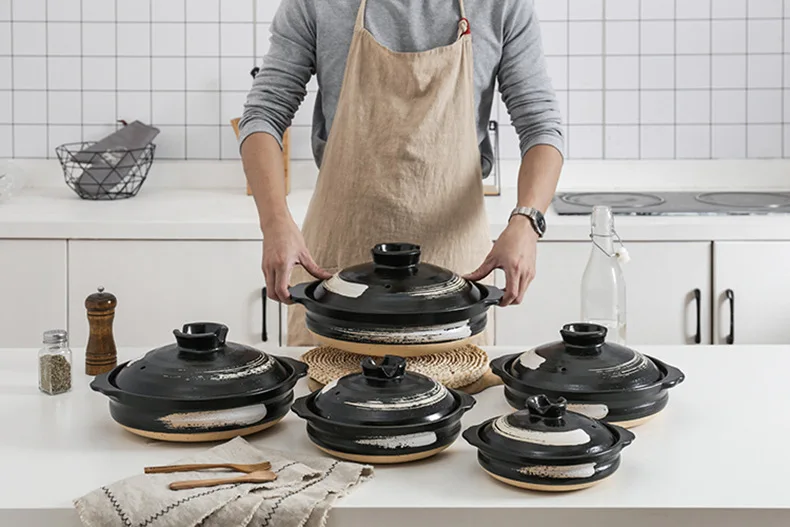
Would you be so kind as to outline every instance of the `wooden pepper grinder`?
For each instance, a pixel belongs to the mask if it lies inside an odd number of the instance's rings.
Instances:
[[[85,367],[87,375],[97,375],[112,370],[117,364],[117,351],[113,335],[112,328],[117,300],[113,294],[105,292],[103,287],[99,287],[97,293],[93,293],[86,298],[85,303],[89,324],[89,336],[86,351]]]

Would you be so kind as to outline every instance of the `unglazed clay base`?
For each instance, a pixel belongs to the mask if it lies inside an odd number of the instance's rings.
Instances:
[[[465,339],[439,343],[403,345],[390,345],[363,343],[344,341],[318,335],[311,331],[310,333],[318,340],[321,345],[328,346],[343,350],[351,353],[381,357],[387,355],[394,355],[406,358],[427,355],[443,353],[456,349],[469,343],[474,337]]]
[[[316,445],[315,446],[331,456],[350,461],[359,463],[374,464],[390,464],[405,463],[424,459],[436,455],[450,446],[449,445],[423,452],[411,454],[388,456],[374,456],[351,454],[339,452]]]
[[[211,442],[227,440],[240,436],[247,436],[261,431],[271,427],[278,423],[282,418],[259,425],[239,429],[189,434],[187,433],[176,433],[154,432],[136,429],[121,425],[126,430],[136,435],[157,440],[171,442],[183,442],[187,443],[200,442]]]
[[[484,469],[487,474],[497,480],[508,485],[529,490],[545,492],[567,492],[585,489],[594,486],[602,480],[586,483],[571,485],[546,485],[524,482],[510,479],[492,473]]]

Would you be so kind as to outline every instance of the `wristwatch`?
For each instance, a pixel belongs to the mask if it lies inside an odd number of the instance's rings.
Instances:
[[[546,222],[543,214],[537,209],[530,207],[516,207],[511,214],[509,220],[513,218],[513,216],[519,215],[527,217],[530,221],[539,238],[543,238],[546,231]]]

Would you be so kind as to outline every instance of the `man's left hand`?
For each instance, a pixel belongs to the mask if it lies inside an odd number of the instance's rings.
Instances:
[[[528,287],[536,275],[536,257],[538,236],[528,218],[521,216],[514,216],[507,227],[500,236],[482,265],[475,271],[464,278],[471,281],[479,281],[491,274],[496,269],[502,269],[506,276],[506,284],[505,293],[500,305],[505,306],[521,304]]]

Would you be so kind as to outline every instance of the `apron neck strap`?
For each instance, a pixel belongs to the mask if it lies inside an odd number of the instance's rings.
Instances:
[[[459,35],[468,34],[469,30],[469,23],[466,16],[464,0],[458,0],[461,18]],[[357,30],[365,29],[365,15],[367,0],[361,0],[360,6],[358,11],[355,25]]]

